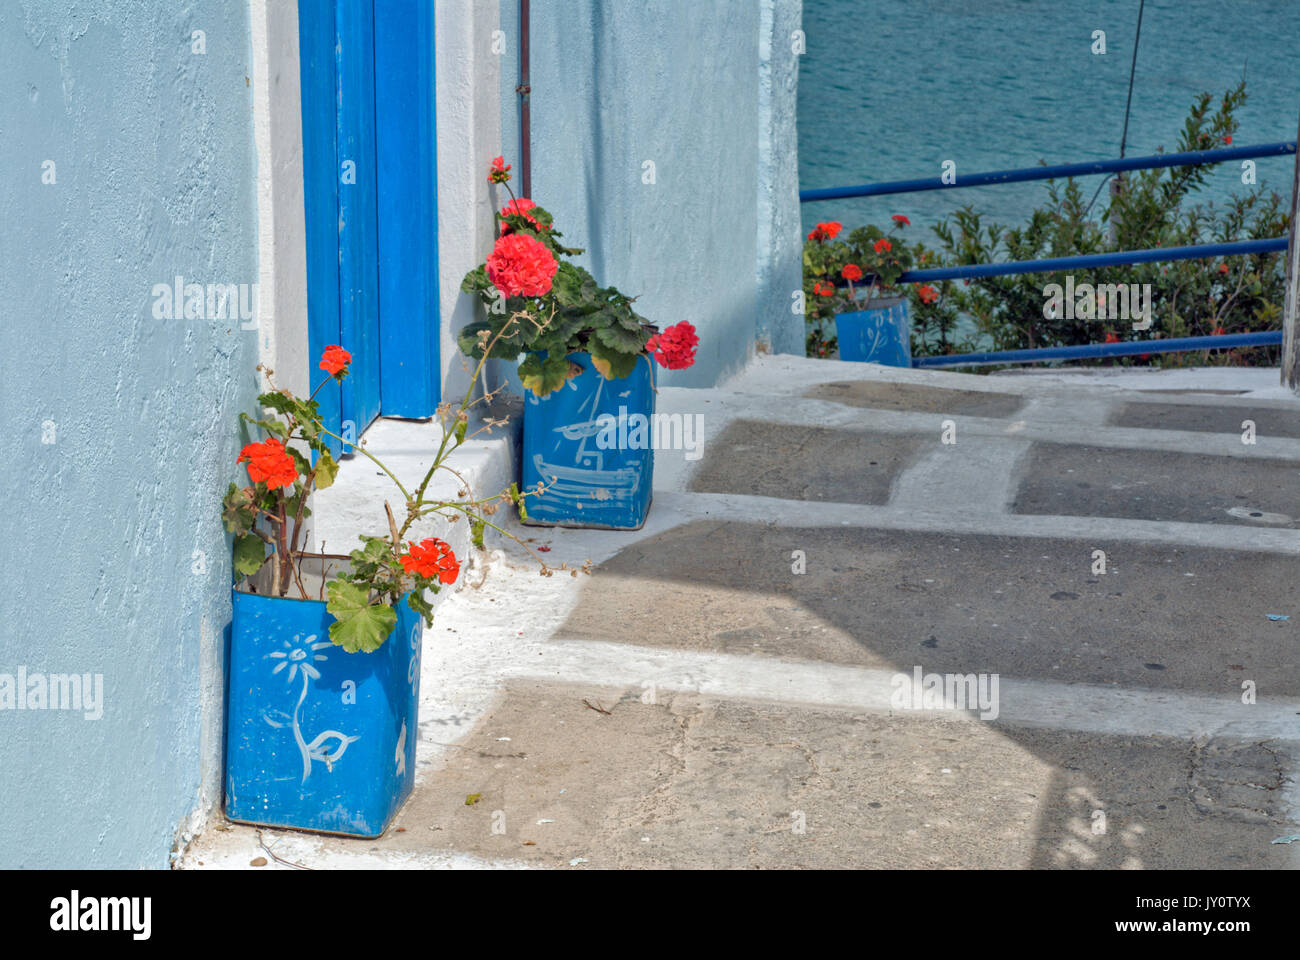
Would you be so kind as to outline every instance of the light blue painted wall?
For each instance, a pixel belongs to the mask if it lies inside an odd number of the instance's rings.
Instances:
[[[798,27],[801,0],[651,0],[635,3],[569,0],[563,4],[533,3],[532,21],[533,199],[553,213],[567,244],[588,250],[580,260],[600,281],[640,297],[638,311],[662,327],[687,319],[698,327],[701,343],[696,365],[687,371],[663,372],[662,384],[706,387],[743,366],[761,335],[778,348],[802,353],[802,318],[790,312],[790,293],[800,288],[793,50],[788,40],[773,37]],[[502,24],[514,23],[516,4],[502,3]],[[655,163],[655,184],[643,183],[646,160]],[[513,131],[518,113],[509,107],[502,127]],[[509,90],[517,69],[512,62],[501,86]]]
[[[152,288],[179,275],[196,282],[257,283],[254,155],[247,3],[178,4],[165,0],[20,0],[0,6],[0,103],[0,263],[0,390],[7,448],[0,475],[8,503],[0,517],[0,673],[25,665],[34,671],[103,673],[106,703],[102,720],[55,712],[0,712],[0,867],[165,867],[179,823],[199,804],[201,753],[218,749],[200,729],[219,707],[219,648],[229,617],[228,545],[217,516],[220,493],[234,474],[237,412],[253,407],[257,336],[226,320],[154,320]],[[205,30],[207,54],[191,53],[191,32]],[[57,184],[41,185],[44,160],[56,162]],[[53,421],[56,443],[42,443],[43,422]],[[195,573],[195,551],[203,551],[206,572]]]

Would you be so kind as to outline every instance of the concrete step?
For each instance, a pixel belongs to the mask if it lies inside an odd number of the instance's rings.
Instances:
[[[802,396],[865,408],[910,411],[992,418],[1010,417],[1022,409],[1027,399],[1023,395],[999,393],[876,381],[841,381],[817,384],[805,392]]]
[[[1035,443],[1022,467],[1019,486],[1011,509],[1016,513],[1108,517],[1214,524],[1228,523],[1296,528],[1300,521],[1300,463],[1260,458],[1232,458],[1154,450],[1102,448],[1082,445]]]
[[[696,521],[629,546],[600,565],[557,637],[912,671],[917,664],[930,671],[1213,693],[1235,702],[1245,680],[1252,680],[1261,696],[1300,696],[1300,611],[1295,608],[1295,584],[1300,581],[1300,558],[1201,548],[862,529],[778,528],[754,523]],[[1106,551],[1106,574],[1093,574],[1096,550]],[[1269,621],[1265,614],[1293,615],[1292,621]],[[792,572],[802,555],[805,573]]]
[[[934,445],[932,439],[918,435],[879,434],[746,420],[732,421],[719,437],[707,444],[705,458],[691,480],[691,489],[702,492],[735,493],[798,500],[883,504],[888,501],[892,485],[900,473],[918,459],[922,451]]]
[[[1242,424],[1248,420],[1253,421],[1257,443],[1271,437],[1300,438],[1300,418],[1294,408],[1223,402],[1213,404],[1130,402],[1117,407],[1109,421],[1110,425],[1123,427],[1203,432],[1241,435],[1246,428]]]

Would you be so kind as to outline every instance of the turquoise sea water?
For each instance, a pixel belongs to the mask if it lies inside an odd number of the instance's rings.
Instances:
[[[803,0],[807,50],[801,62],[798,115],[801,188],[939,176],[944,159],[957,162],[957,174],[1118,157],[1139,0]],[[1127,145],[1129,157],[1174,149],[1189,106],[1202,89],[1219,96],[1246,74],[1248,95],[1233,146],[1295,139],[1300,118],[1300,0],[1146,0]],[[911,239],[934,240],[927,226],[967,202],[1004,225],[1018,224],[1047,196],[1044,182],[1009,185],[804,204],[805,232],[820,220],[839,219],[850,227],[904,213],[912,219]],[[1257,160],[1259,187],[1290,195],[1293,157]],[[1242,189],[1240,162],[1215,167],[1202,198],[1219,199]],[[1091,53],[1094,30],[1106,31],[1107,54]],[[1082,179],[1089,198],[1101,177]]]

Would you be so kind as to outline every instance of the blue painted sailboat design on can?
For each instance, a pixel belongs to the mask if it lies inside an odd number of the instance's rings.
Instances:
[[[593,366],[590,355],[583,353],[567,357],[583,371],[543,398],[526,390],[523,445],[522,487],[534,490],[539,482],[546,484],[545,494],[527,499],[528,524],[623,529],[638,529],[644,525],[652,497],[654,452],[650,445],[602,444],[599,438],[615,433],[625,439],[627,430],[609,431],[608,424],[638,413],[650,420],[655,408],[653,365],[645,358],[639,360],[633,373],[620,380],[606,380]]]
[[[399,622],[378,652],[352,654],[328,641],[330,617],[323,602],[234,591],[230,657],[225,810],[231,821],[367,837],[382,835],[413,788],[423,622],[403,598],[394,608]]]

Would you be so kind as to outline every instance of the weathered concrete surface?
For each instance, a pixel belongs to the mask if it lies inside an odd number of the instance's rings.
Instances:
[[[1257,444],[1266,442],[1268,437],[1300,438],[1300,418],[1293,409],[1258,406],[1133,402],[1118,408],[1111,421],[1112,426],[1234,434],[1240,435],[1244,433],[1243,421],[1254,420]]]
[[[1123,869],[1285,867],[1287,852],[1276,844],[1280,768],[1266,746],[1234,750],[1158,737],[1117,737],[1043,731],[1014,731],[926,715],[855,713],[669,694],[646,704],[643,690],[516,681],[404,807],[393,829],[377,842],[325,839],[327,851],[372,858],[378,851],[394,863],[513,862],[545,868],[1088,868]]]
[[[882,504],[888,500],[892,482],[900,472],[934,443],[929,438],[844,431],[742,420],[730,424],[721,436],[709,443],[709,455],[696,473],[692,489],[703,492],[737,493],[795,500],[831,501]]]
[[[1062,444],[1035,444],[1031,450],[1013,506],[1014,513],[1109,517],[1216,524],[1231,523],[1295,527],[1300,510],[1300,463],[1263,459],[1230,458],[1151,450],[1129,450]]]
[[[724,390],[661,390],[660,412],[706,414],[705,459],[696,465],[667,450],[657,457],[655,505],[644,530],[633,533],[513,527],[553,563],[595,561],[594,576],[541,578],[516,549],[475,556],[470,588],[451,595],[425,639],[415,793],[390,833],[374,844],[265,831],[266,846],[305,866],[592,868],[596,867],[1275,868],[1300,866],[1300,845],[1271,842],[1300,832],[1300,712],[1297,621],[1270,622],[1264,614],[1293,615],[1300,534],[1285,527],[1011,513],[1030,450],[1070,441],[1120,453],[1159,450],[1205,459],[1247,483],[1260,454],[1231,435],[1111,426],[1113,414],[1142,388],[1227,391],[1245,383],[1252,400],[1279,400],[1258,384],[1263,371],[997,378],[998,390],[1026,400],[1011,418],[960,418],[956,445],[940,446],[938,412],[861,408],[802,395],[814,384],[850,380],[987,392],[988,378],[769,357]],[[913,711],[893,701],[897,679],[919,666],[925,673],[995,673],[1000,681],[997,719],[968,710]],[[185,865],[242,866],[267,858],[253,830],[239,826],[202,839]],[[894,465],[881,460],[882,437],[903,440]],[[1095,549],[1106,551],[1107,573],[1093,574]],[[869,482],[859,476],[872,459],[882,472]]]
[[[511,857],[539,865],[564,866],[581,857],[589,867],[810,868],[1181,867],[1283,866],[1284,853],[1267,849],[1276,829],[1267,816],[1189,804],[1190,781],[1209,794],[1239,772],[1268,782],[1259,790],[1265,807],[1279,784],[1275,768],[1260,776],[1248,765],[1221,763],[1210,775],[1196,745],[1153,738],[1116,738],[1036,732],[1008,734],[987,724],[959,724],[931,717],[841,713],[675,695],[647,705],[640,689],[609,690],[541,684],[512,684],[501,702],[403,813],[404,832],[385,839],[397,850],[465,851],[483,858]],[[1091,833],[1097,809],[1106,814],[1106,834]],[[584,699],[611,712],[607,716],[585,706]],[[492,833],[494,815],[505,833]],[[794,832],[802,812],[805,833]]]
[[[1300,575],[1300,558],[1183,548],[871,530],[802,529],[751,524],[695,522],[634,544],[601,565],[556,639],[583,639],[898,669],[961,673],[998,673],[1002,676],[1212,692],[1234,697],[1246,678],[1271,695],[1300,693],[1300,624],[1269,621],[1264,614],[1290,611]],[[1107,551],[1107,574],[1092,574],[1094,548]],[[792,573],[794,551],[806,556],[806,574]]]
[[[931,387],[909,384],[863,381],[848,381],[818,384],[804,393],[805,397],[826,400],[864,408],[899,410],[992,418],[1010,417],[1024,406],[1025,399],[1022,395]]]

